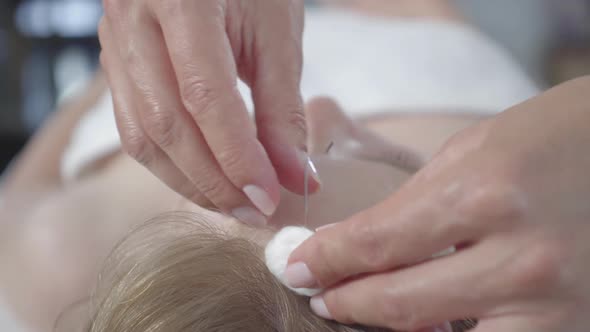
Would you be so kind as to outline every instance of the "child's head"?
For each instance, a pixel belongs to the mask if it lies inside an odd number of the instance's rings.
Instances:
[[[147,223],[133,232],[117,246],[106,264],[93,299],[90,322],[85,332],[104,332],[265,331],[288,332],[307,331],[387,331],[383,329],[345,326],[319,318],[311,312],[308,298],[297,295],[280,283],[269,271],[264,261],[263,248],[273,235],[273,231],[248,228],[229,218],[197,207],[189,202],[180,208],[198,212],[193,214],[170,214]],[[309,228],[313,228],[343,219],[384,199],[408,178],[412,168],[405,164],[399,166],[399,160],[416,161],[420,160],[401,146],[389,146],[355,124],[331,101],[319,99],[307,111],[310,119],[311,152],[316,156],[315,162],[322,175],[322,190],[310,198]],[[270,222],[277,227],[296,224],[301,220],[303,203],[300,196],[283,192],[281,205]],[[352,139],[361,147],[362,154],[346,149]],[[333,144],[332,151],[339,155],[335,159],[321,155]],[[390,155],[394,156],[393,161],[381,157]],[[454,331],[465,331],[461,326]]]
[[[257,231],[242,227],[238,229],[227,229],[210,224],[205,220],[194,220],[196,215],[175,213],[148,223],[135,231],[116,248],[100,280],[93,303],[95,311],[88,328],[89,332],[143,332],[224,331],[356,331],[352,328],[319,318],[310,311],[307,298],[295,294],[279,283],[267,269],[263,259],[263,249],[260,242],[269,231]]]
[[[308,298],[296,294],[281,284],[268,270],[264,261],[263,246],[273,234],[271,230],[255,230],[234,222],[218,224],[204,216],[190,213],[174,213],[155,219],[134,231],[118,245],[106,264],[92,301],[92,315],[85,332],[192,332],[199,331],[216,332],[245,331],[262,332],[367,331],[388,331],[384,329],[346,326],[320,318],[311,312]],[[455,331],[466,331],[464,322],[456,322]]]

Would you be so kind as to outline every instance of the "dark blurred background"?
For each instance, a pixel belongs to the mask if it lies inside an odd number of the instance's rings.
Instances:
[[[59,101],[79,88],[91,77],[97,66],[97,62],[100,47],[96,38],[96,27],[102,12],[100,0],[1,0],[0,5],[0,171],[19,150],[34,131],[53,110]]]
[[[96,38],[96,27],[102,12],[100,0],[0,0],[0,174],[7,163],[22,147],[28,138],[62,99],[80,89],[92,76],[98,65],[99,44]],[[541,87],[546,87],[573,77],[590,73],[590,0],[454,0],[466,16],[481,29],[509,49],[517,60]]]

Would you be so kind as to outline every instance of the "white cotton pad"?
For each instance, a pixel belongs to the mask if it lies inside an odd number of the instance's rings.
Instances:
[[[298,294],[310,297],[320,293],[323,289],[297,288],[292,288],[287,285],[284,275],[289,257],[294,250],[303,242],[314,234],[314,232],[304,227],[289,226],[284,228],[277,233],[266,246],[265,253],[266,264],[271,273],[283,284]],[[431,258],[437,258],[455,253],[455,248],[451,247],[434,255]]]
[[[288,226],[279,231],[267,245],[265,251],[265,256],[266,264],[271,273],[283,284],[298,294],[310,297],[320,293],[322,289],[298,288],[292,288],[288,286],[284,278],[284,274],[290,254],[302,243],[314,234],[314,232],[306,228],[302,227]]]

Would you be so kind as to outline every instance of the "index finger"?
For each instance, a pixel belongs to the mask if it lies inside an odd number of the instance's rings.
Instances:
[[[465,227],[470,217],[468,213],[463,215],[455,213],[457,204],[451,203],[448,195],[445,191],[446,186],[438,186],[432,182],[426,185],[430,190],[413,186],[401,190],[396,194],[372,208],[362,212],[343,222],[320,230],[292,253],[284,275],[290,286],[298,288],[305,287],[316,287],[327,288],[345,279],[359,274],[380,272],[426,260],[436,253],[475,237],[478,231],[475,227]]]
[[[256,137],[254,125],[248,114],[246,107],[237,89],[237,71],[232,49],[225,31],[225,8],[215,1],[172,0],[174,1],[153,1],[153,13],[160,23],[176,76],[179,90],[184,106],[200,129],[206,142],[220,167],[231,182],[248,196],[254,205],[267,215],[272,214],[278,203],[280,189],[276,173],[263,147]],[[195,165],[180,165],[181,168],[189,169]]]

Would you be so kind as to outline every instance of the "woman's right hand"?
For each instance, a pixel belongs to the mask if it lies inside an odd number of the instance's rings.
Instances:
[[[102,48],[101,61],[107,73],[113,96],[116,118],[124,149],[174,190],[198,204],[216,207],[247,223],[261,225],[273,214],[279,201],[280,184],[297,194],[303,192],[306,142],[306,129],[299,88],[302,62],[301,42],[303,23],[303,0],[104,0],[105,14],[101,22],[99,32]],[[252,124],[244,103],[236,87],[238,75],[251,87],[255,106],[256,126]],[[320,183],[315,179],[309,179],[311,192],[317,190]]]

